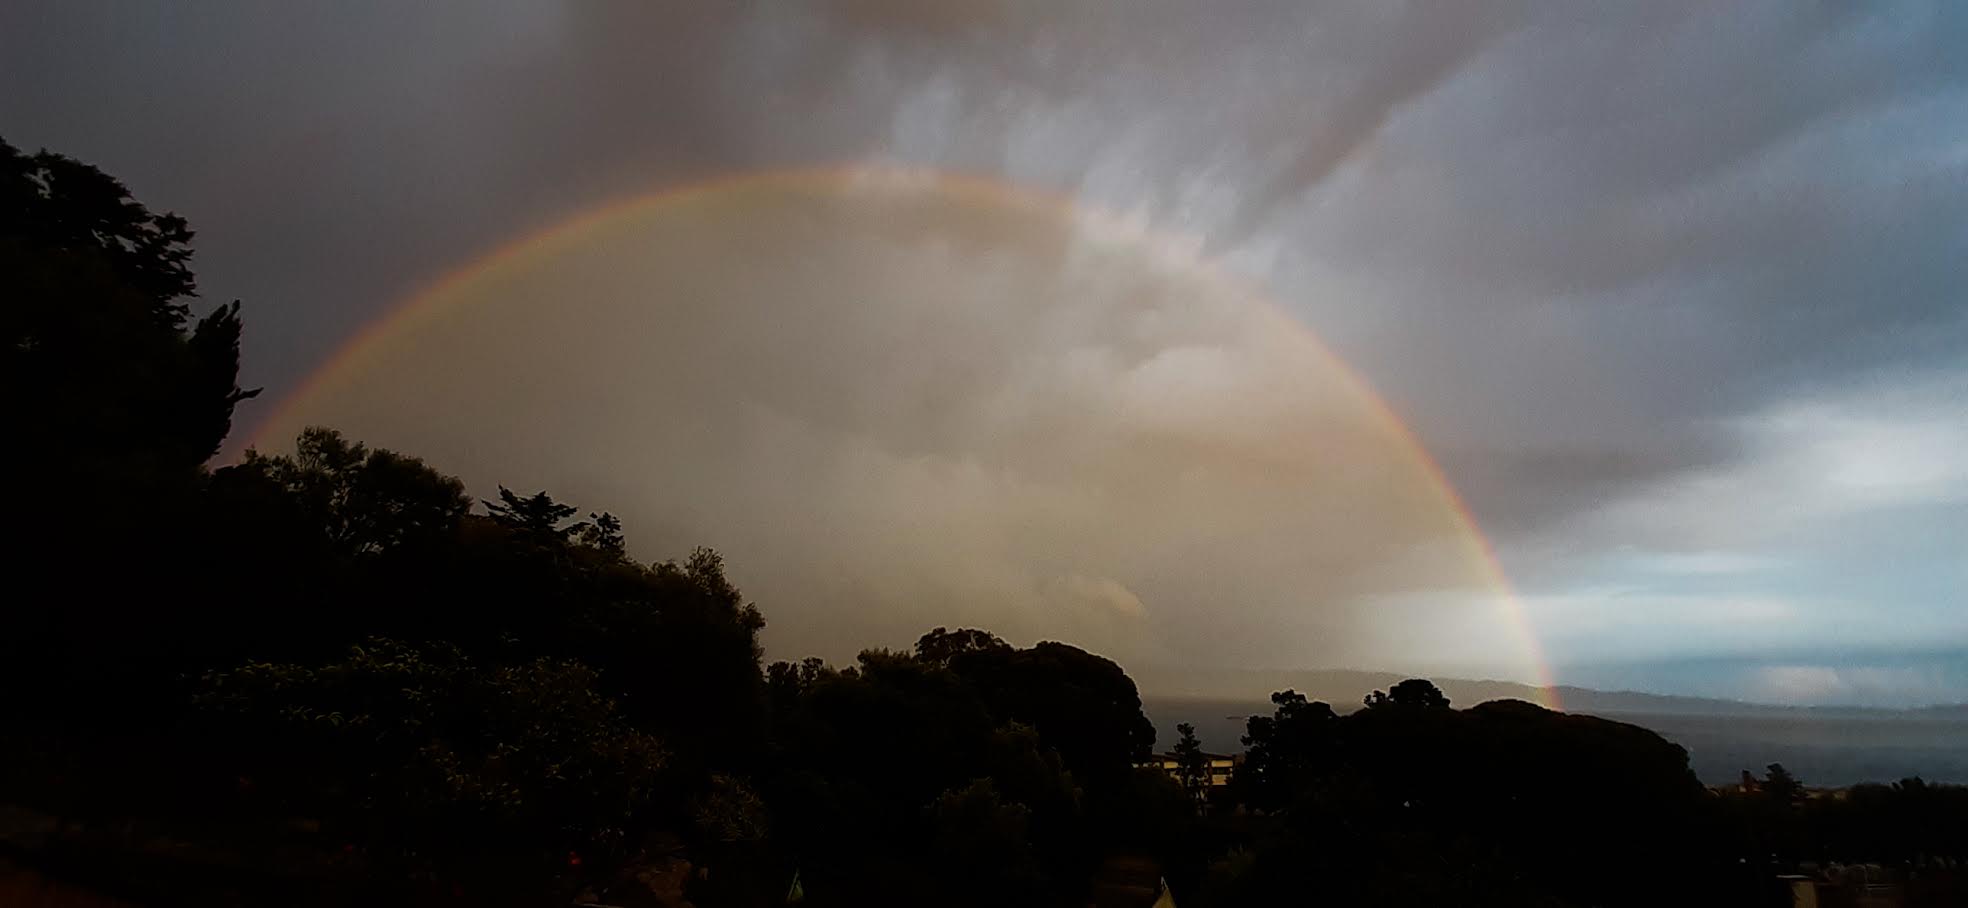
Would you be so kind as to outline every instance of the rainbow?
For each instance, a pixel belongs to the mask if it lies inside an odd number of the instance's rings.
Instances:
[[[1443,507],[1454,517],[1469,559],[1500,599],[1503,616],[1533,664],[1541,706],[1562,709],[1553,675],[1531,620],[1487,536],[1438,461],[1364,376],[1256,285],[1201,253],[1202,243],[1147,227],[1142,220],[1090,207],[1070,195],[1015,186],[990,177],[951,171],[844,164],[733,174],[671,186],[600,206],[538,232],[523,235],[425,285],[348,339],[295,390],[283,398],[249,435],[249,446],[285,440],[266,438],[269,430],[308,399],[343,375],[358,373],[382,338],[436,318],[467,303],[474,285],[584,243],[618,221],[665,206],[713,199],[736,204],[750,193],[768,189],[850,186],[859,181],[884,181],[927,187],[968,204],[1032,211],[1074,218],[1149,249],[1162,260],[1199,270],[1259,305],[1280,329],[1299,335],[1358,399],[1366,404],[1412,468],[1426,476]]]

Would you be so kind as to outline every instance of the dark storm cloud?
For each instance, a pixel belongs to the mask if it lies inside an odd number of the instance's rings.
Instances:
[[[1259,283],[1363,370],[1420,432],[1531,586],[1560,585],[1603,552],[1696,539],[1742,548],[1822,544],[1719,529],[1765,489],[1843,509],[1844,490],[1783,454],[1789,444],[1887,459],[1873,439],[1907,437],[1919,456],[1961,421],[1949,408],[1968,350],[1963,264],[1968,249],[1968,6],[1940,1],[1845,6],[1768,2],[1422,4],[1269,2],[1081,4],[840,0],[824,3],[347,4],[313,9],[249,3],[177,7],[15,2],[0,17],[0,134],[93,159],[200,227],[200,272],[208,298],[248,300],[248,379],[285,392],[355,329],[439,274],[501,243],[621,195],[716,173],[865,158],[978,171],[1073,196],[1186,237]],[[1786,421],[1799,412],[1837,416],[1807,434]],[[1634,500],[1679,502],[1638,517]]]

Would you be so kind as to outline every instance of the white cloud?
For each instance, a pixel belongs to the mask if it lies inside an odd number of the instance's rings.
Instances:
[[[1570,554],[1597,544],[1653,552],[1657,567],[1717,559],[1740,566],[1766,562],[1774,556],[1757,550],[1861,514],[1968,501],[1968,373],[1930,372],[1910,375],[1896,371],[1850,386],[1786,400],[1728,423],[1741,457],[1634,489],[1618,500],[1569,520],[1561,535],[1571,538]]]
[[[1958,681],[1935,669],[1922,667],[1838,666],[1815,664],[1786,664],[1759,667],[1753,671],[1749,682],[1750,696],[1761,702],[1807,705],[1833,704],[1919,706],[1958,701],[1962,695]]]
[[[1629,586],[1603,585],[1555,593],[1525,594],[1521,598],[1534,626],[1553,654],[1565,662],[1625,661],[1691,655],[1711,655],[1758,651],[1812,640],[1818,629],[1808,618],[1822,604],[1807,604],[1775,596],[1751,594],[1673,594],[1651,588],[1642,582]]]
[[[1729,577],[1775,571],[1784,567],[1785,561],[1772,555],[1722,551],[1684,551],[1650,552],[1622,549],[1612,560],[1623,570],[1629,570],[1642,575],[1659,575],[1689,577]]]

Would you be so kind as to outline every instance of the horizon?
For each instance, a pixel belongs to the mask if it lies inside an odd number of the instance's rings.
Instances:
[[[1531,700],[1540,687],[1525,682],[1491,678],[1470,678],[1373,670],[1323,669],[1254,670],[1246,673],[1250,686],[1204,690],[1193,684],[1178,690],[1182,682],[1159,680],[1140,684],[1142,700],[1264,704],[1276,690],[1292,689],[1317,699],[1334,697],[1327,701],[1338,711],[1358,709],[1358,698],[1400,680],[1418,678],[1439,685],[1458,708],[1501,699]],[[1968,701],[1942,701],[1910,705],[1873,705],[1858,703],[1809,703],[1758,701],[1724,697],[1675,694],[1628,688],[1600,688],[1565,684],[1554,689],[1561,699],[1558,711],[1597,714],[1636,711],[1636,705],[1606,706],[1598,698],[1635,698],[1673,711],[1675,704],[1737,708],[1758,712],[1835,712],[1901,714],[1957,710],[1968,706]],[[1315,682],[1348,684],[1343,696],[1336,687],[1317,692],[1300,681],[1293,687],[1294,676]],[[1167,678],[1152,665],[1140,673],[1152,678]],[[1455,696],[1457,691],[1479,690],[1474,700]],[[1562,701],[1567,695],[1588,695],[1584,702]],[[1256,683],[1259,678],[1281,680],[1285,685]]]

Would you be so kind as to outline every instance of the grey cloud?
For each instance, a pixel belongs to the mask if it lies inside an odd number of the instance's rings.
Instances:
[[[16,144],[45,145],[95,160],[201,228],[201,274],[208,297],[248,302],[248,379],[279,397],[357,329],[431,280],[505,242],[621,196],[716,174],[849,159],[974,170],[1131,216],[1222,257],[1360,367],[1428,443],[1528,581],[1543,582],[1550,560],[1632,543],[1606,509],[1704,475],[1757,475],[1778,457],[1739,430],[1744,419],[1886,370],[1959,371],[1968,343],[1962,288],[1968,231],[1963,124],[1968,117],[1968,6],[1912,0],[1852,8],[1788,3],[1468,4],[1142,2],[1116,8],[1029,2],[841,0],[810,3],[353,4],[312,11],[246,3],[173,8],[18,2],[0,12],[0,82],[0,128]],[[945,415],[1024,378],[987,345],[905,412],[851,395],[804,399],[791,409],[881,436],[897,455],[1001,454],[1028,440],[998,425]],[[1681,512],[1658,534],[1707,537],[1734,516]],[[1138,593],[1150,614],[1156,598],[1133,580],[1090,571]],[[844,361],[879,351],[875,334]]]

